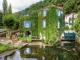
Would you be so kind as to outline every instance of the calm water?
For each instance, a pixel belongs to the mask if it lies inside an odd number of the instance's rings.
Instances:
[[[0,58],[0,60],[80,60],[80,53],[79,49],[80,49],[77,45],[75,49],[75,47],[63,48],[58,47],[54,46],[39,46],[35,45],[37,46],[26,46],[22,48],[21,49],[16,51],[10,55],[3,57]],[[69,50],[69,48],[70,48],[70,49]]]

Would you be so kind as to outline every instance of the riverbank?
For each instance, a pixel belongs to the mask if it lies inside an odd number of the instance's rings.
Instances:
[[[40,45],[40,46],[51,46],[41,42],[31,42],[31,43],[22,42],[21,43],[18,41],[18,43],[15,43],[15,45],[14,46],[16,47],[11,50],[6,50],[6,51],[4,51],[4,52],[0,53],[0,57],[3,57],[12,54],[15,51],[27,45]],[[15,46],[16,45],[16,46]]]
[[[12,40],[4,40],[6,41],[2,40],[4,41],[0,41],[0,53],[10,50],[19,49],[24,46],[28,44],[28,43],[20,41],[18,41],[14,42],[16,43],[12,42]]]

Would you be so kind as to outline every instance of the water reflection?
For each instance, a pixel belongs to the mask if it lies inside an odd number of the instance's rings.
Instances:
[[[4,57],[0,57],[0,60],[4,60]]]
[[[24,51],[24,54],[31,54],[31,49],[30,48],[26,48]]]
[[[80,55],[78,50],[76,49],[75,48],[74,46],[75,51],[74,49],[73,51],[73,48],[69,49],[65,48],[66,47],[60,48],[59,48],[55,46],[45,46],[45,49],[44,46],[39,47],[41,46],[25,46],[25,47],[21,49],[14,52],[14,53],[3,58],[0,58],[0,60],[80,60]],[[70,48],[70,47],[69,46],[69,48]],[[68,52],[68,50],[69,50],[69,51]]]
[[[16,50],[14,54],[7,57],[7,60],[22,60],[22,58],[21,58],[19,50],[17,50],[17,52]]]

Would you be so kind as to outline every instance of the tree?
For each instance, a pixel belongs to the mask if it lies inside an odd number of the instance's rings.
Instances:
[[[64,3],[63,8],[65,12],[65,13],[69,14],[68,13],[74,12],[78,12],[79,9],[78,8],[80,4],[79,2],[80,2],[79,0],[68,0]]]
[[[19,28],[19,24],[21,23],[17,20],[16,19],[15,24],[13,28],[14,30],[18,30]]]
[[[79,12],[78,19],[77,17],[76,21],[74,25],[74,28],[78,35],[79,37],[80,35],[80,14]]]
[[[9,30],[9,36],[11,34],[11,30],[12,30],[15,24],[15,17],[14,19],[13,15],[7,15],[9,16],[4,16],[3,18],[3,22],[4,26],[8,28]]]
[[[7,7],[8,3],[7,5],[7,0],[3,0],[3,14],[6,15],[7,13]]]
[[[8,10],[8,13],[9,15],[12,14],[12,8],[10,3]]]
[[[0,13],[0,26],[2,26],[2,15],[3,15],[1,10]]]

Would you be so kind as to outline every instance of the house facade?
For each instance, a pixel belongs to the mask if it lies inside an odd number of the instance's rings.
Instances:
[[[65,15],[65,25],[67,25],[70,29],[72,27],[72,23],[74,23],[76,18],[77,18],[78,14],[76,13],[73,13]]]
[[[62,7],[53,6],[55,5],[52,5],[48,6],[39,10],[38,13],[38,17],[34,18],[34,17],[30,19],[26,19],[28,20],[24,19],[24,20],[22,24],[23,24],[24,28],[25,30],[26,28],[25,32],[27,29],[28,33],[30,31],[32,35],[33,36],[37,36],[40,40],[44,40],[45,43],[49,43],[47,42],[52,41],[57,40],[57,39],[60,35],[61,31],[63,31],[65,25],[63,24],[65,24],[64,19],[64,13],[61,8]],[[26,18],[28,17],[32,17],[30,16],[26,16]]]
[[[56,7],[53,5],[50,6],[48,6],[40,10],[39,9],[38,16],[38,37],[39,35],[40,39],[45,40],[49,40],[47,41],[52,40],[56,39],[55,38],[55,36],[57,36],[58,31],[59,33],[58,29],[59,31],[62,27],[62,24],[61,26],[62,22],[65,23],[64,20],[62,8],[61,10],[59,7]],[[64,25],[63,24],[63,26],[64,26]],[[51,36],[51,37],[50,38],[50,36]]]

